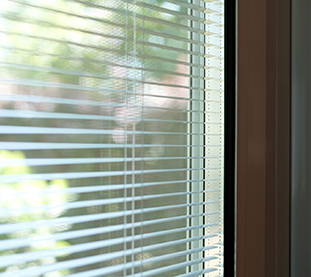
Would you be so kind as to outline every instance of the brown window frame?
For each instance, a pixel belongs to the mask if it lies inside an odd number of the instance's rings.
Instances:
[[[237,11],[237,132],[237,146],[236,213],[237,217],[236,226],[236,277],[288,277],[290,273],[290,0],[239,0]]]

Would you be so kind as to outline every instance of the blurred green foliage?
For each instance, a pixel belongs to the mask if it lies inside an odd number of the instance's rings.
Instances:
[[[159,160],[155,158],[176,157],[187,157],[187,124],[187,114],[178,101],[170,106],[156,105],[154,97],[148,104],[155,107],[146,111],[143,97],[139,96],[144,90],[143,81],[159,84],[153,94],[166,95],[162,84],[170,85],[178,82],[178,61],[187,60],[187,55],[180,55],[181,50],[188,50],[188,28],[178,28],[178,25],[188,27],[189,21],[181,16],[175,16],[176,12],[187,15],[188,9],[162,0],[111,0],[94,0],[82,1],[64,0],[42,1],[7,1],[1,14],[1,32],[5,37],[0,44],[1,75],[16,80],[10,89],[17,94],[55,98],[103,102],[103,106],[75,105],[43,102],[9,101],[2,103],[2,108],[43,112],[100,115],[110,117],[105,120],[92,120],[34,117],[23,117],[1,118],[0,123],[4,125],[61,128],[73,128],[111,130],[109,135],[64,134],[7,134],[2,136],[2,141],[68,143],[88,143],[119,144],[113,136],[114,130],[135,131],[136,136],[129,134],[123,137],[124,148],[97,149],[57,150],[53,149],[0,152],[5,159],[45,158],[127,158],[126,162],[103,163],[58,164],[49,166],[40,165],[31,167],[21,165],[3,168],[3,174],[13,174],[83,172],[108,171],[177,169],[173,172],[167,172],[118,176],[67,180],[35,181],[1,185],[1,190],[7,193],[18,193],[22,191],[34,191],[13,202],[4,200],[1,205],[5,209],[10,209],[68,202],[160,194],[186,191],[187,171],[178,169],[187,169],[187,159]],[[119,211],[144,208],[187,203],[187,195],[172,197],[106,205],[67,209],[55,214],[45,211],[14,217],[9,216],[1,218],[2,223],[30,221],[66,216],[66,217]],[[98,241],[138,234],[185,227],[188,222],[184,219],[157,225],[149,225],[131,230],[87,236],[36,246],[30,246],[1,253],[5,255],[23,253]],[[186,208],[139,214],[132,217],[121,217],[73,224],[62,232],[88,229],[183,215],[187,213]],[[73,199],[65,194],[48,194],[41,196],[40,191],[73,187],[156,182],[166,181],[166,185],[139,188],[83,193],[76,194]],[[100,249],[53,257],[52,262],[83,258],[132,248],[132,242]],[[62,276],[123,263],[123,258],[74,268],[58,273]],[[139,247],[187,237],[186,232],[177,232],[169,235],[136,241],[133,246]],[[184,244],[177,245],[136,255],[134,259],[139,260],[143,258],[166,254],[187,249]],[[21,233],[21,237],[28,237],[51,234],[55,231],[51,226]],[[143,270],[169,265],[173,262],[165,260],[154,264],[147,264]],[[24,268],[42,265],[44,261],[40,259],[34,262],[21,264],[18,268]],[[185,268],[161,274],[161,276],[173,276],[184,273]],[[121,113],[150,120],[138,120],[135,124]],[[133,161],[134,158],[155,157],[153,161]],[[19,236],[13,233],[0,238],[7,239]],[[114,277],[122,276],[123,272],[110,275]],[[124,120],[115,119],[120,112]],[[185,261],[186,257],[180,257],[179,262]],[[125,261],[130,262],[133,257],[129,256]],[[182,82],[189,77],[181,77]],[[165,147],[172,144],[178,147]],[[181,184],[171,183],[180,180]],[[152,5],[159,8],[152,10]]]
[[[12,223],[33,222],[41,220],[50,220],[62,216],[66,210],[62,206],[69,201],[68,197],[62,190],[68,188],[68,184],[66,180],[59,179],[48,182],[41,180],[31,180],[12,183],[0,183],[1,198],[0,205],[0,224]],[[23,246],[11,249],[11,246],[6,250],[0,252],[0,257],[1,263],[9,255],[15,254],[14,258],[16,259],[18,254],[62,248],[70,245],[65,241],[56,241],[51,236],[56,232],[54,226],[43,226],[24,230],[16,231],[0,236],[1,241],[26,238],[31,242]],[[30,166],[24,165],[25,155],[20,151],[10,151],[0,150],[0,176],[8,175],[31,174],[32,172]],[[56,257],[43,257],[35,260],[31,263],[15,263],[9,264],[13,261],[8,260],[8,265],[5,272],[14,271],[31,267],[52,264],[56,262]],[[56,207],[47,211],[39,208],[48,205]],[[69,270],[61,270],[58,276],[66,276]],[[7,163],[14,161],[17,165],[7,166]],[[4,272],[5,268],[1,268],[0,272]],[[49,238],[48,240],[41,238]]]

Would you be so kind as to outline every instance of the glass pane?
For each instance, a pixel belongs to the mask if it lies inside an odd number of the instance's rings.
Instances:
[[[0,234],[2,242],[0,261],[2,276],[45,276],[49,277],[68,276],[135,276],[145,271],[152,276],[176,276],[199,270],[207,276],[221,276],[223,249],[223,125],[224,121],[223,90],[223,4],[219,2],[143,0],[108,0],[54,1],[32,0],[16,1],[4,0],[0,14],[0,81],[1,117],[0,184],[2,193]]]

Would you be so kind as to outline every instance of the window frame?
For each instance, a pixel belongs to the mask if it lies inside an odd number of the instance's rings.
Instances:
[[[290,272],[290,108],[290,0],[271,0],[259,1],[239,0],[238,5],[238,33],[237,40],[238,46],[237,57],[238,86],[237,109],[237,207],[236,268],[238,277],[258,276],[273,277],[288,277]]]
[[[224,276],[234,276],[235,268],[235,224],[236,220],[235,203],[236,202],[235,195],[236,160],[236,26],[237,4],[236,0],[225,1],[225,67],[225,99],[224,103],[225,111],[225,122],[224,131],[225,129],[224,143],[224,205]]]

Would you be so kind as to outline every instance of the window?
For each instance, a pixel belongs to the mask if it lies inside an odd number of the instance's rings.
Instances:
[[[223,276],[223,173],[224,75],[223,23],[224,5],[222,1],[146,0],[3,0],[0,14],[1,114],[1,183],[1,239],[0,276],[44,276],[49,277],[72,276]]]

